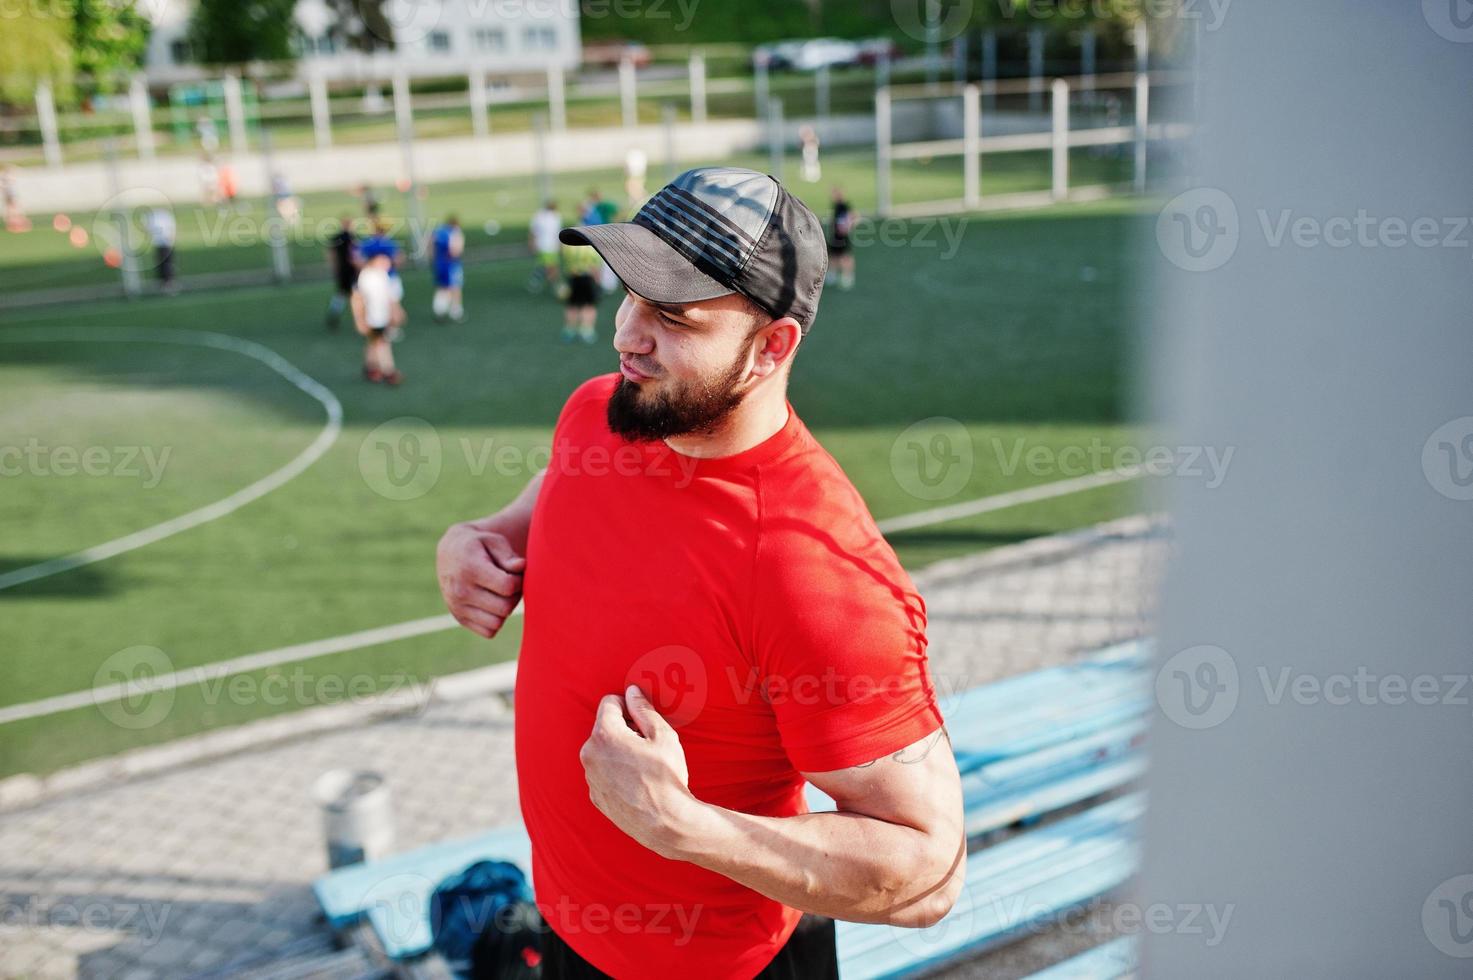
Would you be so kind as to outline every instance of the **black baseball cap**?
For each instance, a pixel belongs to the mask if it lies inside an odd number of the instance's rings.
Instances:
[[[822,225],[812,211],[772,176],[741,168],[705,167],[685,171],[651,197],[630,222],[564,228],[559,235],[563,244],[592,246],[632,292],[655,303],[686,304],[739,292],[775,318],[791,315],[806,334],[815,318],[829,259]]]

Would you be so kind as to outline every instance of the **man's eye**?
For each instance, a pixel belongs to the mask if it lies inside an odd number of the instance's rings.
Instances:
[[[676,327],[682,326],[683,324],[662,311],[657,311],[657,314],[662,321],[668,325]]]

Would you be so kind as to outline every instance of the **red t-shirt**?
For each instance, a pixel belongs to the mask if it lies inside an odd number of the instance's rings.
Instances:
[[[591,732],[597,701],[637,683],[680,734],[694,796],[721,807],[778,818],[806,812],[801,773],[842,769],[894,752],[935,731],[942,724],[926,662],[925,606],[847,477],[791,410],[783,430],[739,455],[698,461],[657,442],[633,443],[609,432],[604,411],[618,374],[583,383],[562,409],[531,526],[524,583],[525,624],[516,685],[516,761],[522,811],[532,845],[532,872],[538,907],[549,925],[586,960],[617,979],[698,975],[705,980],[748,980],[768,964],[789,937],[801,913],[713,871],[661,857],[627,836],[592,805],[578,751]]]

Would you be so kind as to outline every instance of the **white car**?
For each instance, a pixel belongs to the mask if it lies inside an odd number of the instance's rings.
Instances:
[[[810,71],[825,67],[845,67],[859,64],[861,50],[859,45],[850,41],[834,38],[822,38],[804,42],[791,59],[792,67],[799,70]]]

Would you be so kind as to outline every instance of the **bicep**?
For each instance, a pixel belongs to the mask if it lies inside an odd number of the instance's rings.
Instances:
[[[838,811],[886,821],[950,839],[962,832],[962,799],[959,775],[946,729],[941,727],[900,750],[852,767],[822,772],[803,772],[804,778],[834,799]]]

